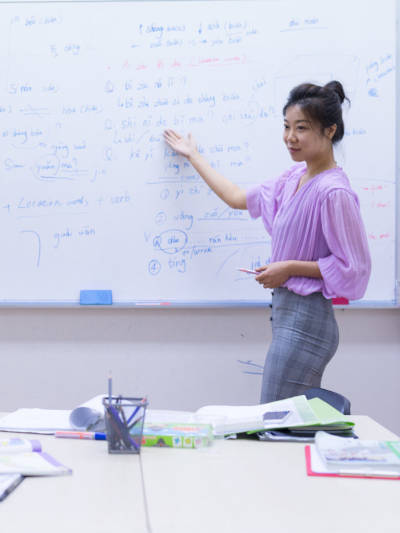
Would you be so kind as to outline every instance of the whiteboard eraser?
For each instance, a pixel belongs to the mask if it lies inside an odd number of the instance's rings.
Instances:
[[[112,305],[112,290],[80,290],[80,305]]]

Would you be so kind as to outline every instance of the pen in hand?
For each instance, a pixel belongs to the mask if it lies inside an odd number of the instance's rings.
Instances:
[[[236,270],[238,270],[245,273],[252,274],[256,275],[260,273],[254,270],[243,268],[239,268]]]

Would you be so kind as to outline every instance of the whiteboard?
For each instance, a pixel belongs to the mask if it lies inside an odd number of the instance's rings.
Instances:
[[[230,209],[215,196],[191,167],[164,144],[161,133],[168,127],[196,136],[201,151],[217,170],[245,188],[280,175],[292,162],[282,142],[282,109],[290,89],[299,82],[341,80],[353,104],[345,113],[346,134],[336,153],[360,199],[373,259],[373,274],[362,305],[395,305],[395,214],[396,183],[395,160],[395,1],[365,4],[362,0],[328,2],[295,0],[278,2],[101,2],[0,4],[0,56],[2,72],[0,90],[0,229],[1,258],[0,303],[4,305],[73,305],[79,302],[79,290],[111,290],[116,305],[264,305],[271,296],[248,275],[238,272],[237,267],[255,268],[269,261],[270,241],[260,221],[251,220],[247,212]]]

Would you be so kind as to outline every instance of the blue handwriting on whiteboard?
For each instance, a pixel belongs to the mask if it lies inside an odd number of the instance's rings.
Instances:
[[[158,249],[163,252],[169,254],[174,254],[180,251],[186,246],[188,239],[186,232],[182,231],[178,229],[170,229],[172,230],[167,230],[156,236],[153,240],[153,244],[154,248]]]

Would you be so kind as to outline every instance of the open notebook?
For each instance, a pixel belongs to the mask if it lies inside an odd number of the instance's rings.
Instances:
[[[0,476],[4,474],[20,474],[24,476],[41,476],[71,474],[72,470],[62,464],[47,453],[42,451],[40,441],[17,438],[11,438],[9,439],[0,439]]]

